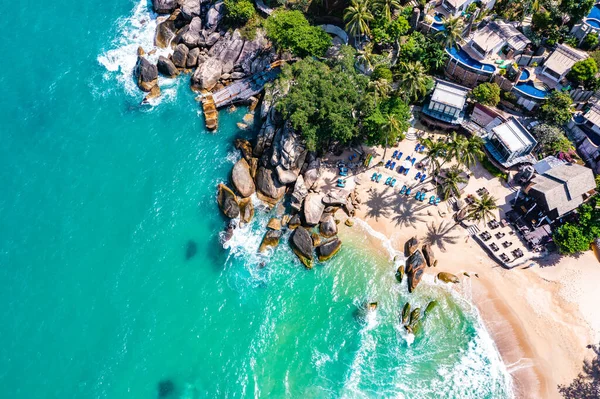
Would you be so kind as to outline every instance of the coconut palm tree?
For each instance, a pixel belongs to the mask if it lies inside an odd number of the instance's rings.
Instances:
[[[454,196],[460,198],[460,189],[459,185],[467,182],[466,178],[462,176],[463,171],[456,165],[446,171],[443,181],[442,188],[442,192],[444,200],[447,200],[450,196]]]
[[[444,18],[443,23],[446,30],[439,31],[438,34],[445,48],[453,47],[457,45],[462,39],[464,28],[464,20],[460,17],[451,17],[449,18]]]
[[[474,198],[474,202],[470,204],[468,208],[467,219],[475,221],[484,221],[485,224],[486,222],[494,217],[493,211],[497,209],[496,198],[492,197],[487,193],[484,193],[481,198]]]
[[[455,132],[453,132],[449,139],[447,144],[448,152],[446,160],[449,161],[453,159],[457,161],[460,164],[462,160],[467,149],[468,141],[463,135],[459,135]]]
[[[344,20],[346,23],[346,30],[355,37],[359,42],[358,38],[364,35],[370,35],[370,31],[369,24],[374,18],[369,8],[370,4],[370,0],[352,0],[350,6],[345,9],[344,14]]]
[[[394,114],[385,114],[385,123],[381,128],[384,147],[384,154],[383,158],[385,159],[386,153],[389,143],[395,141],[398,137],[402,135],[402,128],[401,123],[398,119]]]
[[[448,56],[444,49],[440,48],[435,48],[437,49],[432,50],[429,55],[429,62],[430,66],[432,69],[437,71],[441,69],[445,64]]]
[[[485,155],[483,151],[483,147],[484,143],[483,139],[477,136],[472,136],[467,139],[466,146],[466,150],[463,152],[461,157],[458,161],[463,165],[469,167],[475,164],[476,160],[480,159]]]
[[[391,21],[393,15],[395,11],[401,8],[400,2],[397,0],[374,0],[374,4],[375,10],[385,17],[386,21]]]
[[[430,166],[432,174],[439,172],[441,165],[447,157],[447,150],[446,143],[439,141],[434,141],[430,139],[425,139],[421,141],[426,148],[425,152],[425,156],[422,161],[432,166]]]
[[[358,62],[363,64],[366,70],[373,70],[375,62],[375,57],[373,53],[373,42],[368,42],[361,50],[357,50],[357,58],[356,56]]]
[[[427,94],[429,80],[431,79],[427,76],[425,68],[420,61],[416,61],[412,62],[402,62],[399,66],[399,73],[398,75],[400,86],[408,100],[415,101]]]
[[[373,92],[375,96],[375,103],[377,104],[380,99],[384,99],[388,97],[388,95],[391,90],[391,83],[387,79],[379,78],[379,79],[369,82],[368,86]]]

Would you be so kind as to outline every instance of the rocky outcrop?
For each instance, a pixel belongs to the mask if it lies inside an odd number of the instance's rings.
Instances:
[[[154,11],[159,14],[168,14],[174,11],[177,6],[177,1],[175,0],[152,0],[152,3]]]
[[[237,218],[240,214],[240,209],[238,203],[237,198],[233,191],[223,184],[219,184],[218,189],[218,194],[217,201],[220,208],[225,215],[230,218]]]
[[[241,67],[245,74],[250,74],[251,72],[252,63],[263,50],[267,45],[267,40],[263,35],[262,31],[258,30],[254,39],[252,40],[246,40],[237,60],[236,64]]]
[[[312,189],[320,178],[320,168],[321,166],[320,159],[313,154],[309,153],[306,159],[307,167],[303,174],[304,179],[306,187],[308,190]]]
[[[322,221],[320,223],[319,228],[321,235],[322,235],[327,238],[335,236],[337,233],[337,225],[332,215],[327,215],[329,216],[324,217]]]
[[[421,280],[424,272],[425,264],[424,258],[419,250],[417,250],[406,260],[406,274],[408,278],[408,286],[409,292],[413,292]]]
[[[186,62],[186,67],[191,69],[196,67],[198,63],[198,59],[200,54],[200,49],[197,47],[191,49],[188,54]]]
[[[144,96],[143,103],[146,103],[151,100],[160,96],[161,92],[161,91],[158,85],[155,85],[155,87],[154,85],[145,97]]]
[[[341,190],[334,190],[329,193],[323,197],[323,202],[325,206],[333,206],[340,207],[346,205],[346,197]]]
[[[146,58],[140,56],[138,59],[137,64],[135,69],[137,80],[138,85],[141,90],[148,92],[158,83],[158,71],[157,66],[148,61]]]
[[[304,198],[308,195],[308,191],[304,184],[304,179],[301,174],[297,179],[295,183],[293,191],[291,195],[290,206],[297,211],[300,211]]]
[[[174,21],[170,19],[162,22],[157,25],[155,36],[155,43],[158,47],[162,48],[166,48],[172,41],[175,37],[176,29],[174,25]]]
[[[428,267],[432,267],[436,266],[437,262],[430,244],[426,244],[422,246],[422,252]]]
[[[243,157],[238,161],[237,161],[232,170],[232,181],[234,186],[239,193],[243,197],[250,197],[256,190],[254,182],[250,173],[250,168],[247,162]]]
[[[202,0],[179,0],[181,13],[184,18],[191,21],[194,17],[199,17],[201,14],[201,6]]]
[[[305,266],[310,269],[313,265],[313,244],[311,236],[309,232],[305,229],[299,226],[294,232],[291,237],[291,245],[294,252]]]
[[[157,65],[158,73],[159,71],[162,75],[167,77],[172,78],[176,77],[179,73],[179,71],[172,61],[167,58],[163,56],[160,56],[158,60]]]
[[[278,218],[271,218],[268,223],[267,226],[268,229],[275,230],[281,230],[281,220]]]
[[[283,169],[291,171],[298,175],[307,155],[307,151],[299,134],[294,131],[289,123],[286,123],[283,129],[278,132],[273,142],[273,153],[270,161],[272,166],[276,166],[280,165]]]
[[[253,151],[252,146],[248,140],[244,139],[239,139],[239,138],[234,141],[234,146],[241,151],[242,157],[247,160],[246,161],[250,162],[250,161],[253,157]]]
[[[200,90],[210,90],[214,88],[222,74],[223,63],[220,59],[214,58],[209,58],[202,62],[198,61],[198,66],[191,78],[191,84],[193,89]]]
[[[282,235],[282,232],[278,230],[268,230],[265,234],[259,248],[259,252],[265,252],[269,248],[275,248],[278,246],[280,239]]]
[[[321,243],[322,242],[321,237],[318,233],[313,232],[312,234],[311,232],[311,237],[313,242],[313,246],[316,247],[318,247]]]
[[[254,216],[254,204],[252,204],[252,199],[250,198],[243,198],[238,201],[238,202],[240,209],[240,221],[243,223],[250,223],[250,222]]]
[[[324,208],[321,195],[316,193],[309,193],[306,197],[303,204],[302,217],[304,224],[308,226],[316,226],[320,221]]]
[[[317,249],[318,258],[321,263],[330,259],[341,249],[342,243],[338,238],[334,239],[320,245]]]
[[[411,237],[405,244],[405,255],[408,256],[412,255],[412,254],[418,250],[419,242],[419,240],[415,237]]]
[[[172,60],[174,65],[177,67],[181,68],[185,68],[186,66],[187,58],[189,51],[189,49],[185,44],[181,43],[176,46],[176,47],[172,56]]]
[[[206,12],[205,23],[206,29],[211,32],[216,30],[223,16],[224,11],[224,5],[223,1],[219,1],[211,6],[207,13]]]
[[[184,44],[190,49],[198,47],[202,41],[201,35],[202,29],[202,23],[200,17],[194,17],[190,23],[190,24],[183,28],[182,32],[180,34],[180,41]]]
[[[272,169],[261,166],[259,166],[256,176],[256,186],[259,198],[269,203],[273,204],[281,200],[285,192],[285,186],[280,183],[275,173]]]
[[[298,177],[298,175],[292,171],[291,170],[287,170],[280,165],[276,165],[276,171],[279,179],[282,184],[290,184],[295,183]]]
[[[450,273],[444,272],[440,272],[439,274],[438,272],[437,278],[442,281],[448,283],[453,283],[455,284],[459,282],[459,278],[455,275]]]
[[[299,216],[297,214],[292,217],[291,218],[288,223],[288,228],[292,230],[296,229],[297,228],[301,225],[301,220]]]
[[[397,269],[395,276],[398,282],[402,282],[405,273],[404,266],[405,265],[400,265]]]
[[[261,128],[257,136],[256,143],[253,152],[254,156],[258,157],[262,156],[266,148],[269,148],[272,144],[272,143],[277,131],[277,122],[275,116],[276,111],[273,108],[272,111],[268,113],[266,119]]]

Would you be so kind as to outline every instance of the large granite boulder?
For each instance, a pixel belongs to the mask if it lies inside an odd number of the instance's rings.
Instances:
[[[186,67],[188,52],[189,54],[189,49],[185,44],[181,43],[176,46],[176,47],[172,56],[172,60],[174,65],[180,68],[184,68]]]
[[[318,258],[320,262],[326,261],[330,259],[341,249],[342,243],[339,238],[334,238],[336,239],[331,240],[320,245],[317,249]]]
[[[329,206],[333,206],[340,207],[346,205],[346,197],[344,193],[340,190],[334,190],[329,193],[323,197],[323,201],[324,205]]]
[[[455,284],[459,282],[459,278],[455,275],[450,273],[444,272],[440,272],[439,274],[438,272],[437,278],[442,281],[448,283],[453,283]]]
[[[319,228],[321,235],[322,235],[327,238],[335,236],[337,233],[337,224],[336,224],[333,216],[332,215],[328,215],[324,217],[324,218],[320,223]]]
[[[172,78],[176,77],[179,73],[179,71],[172,61],[167,58],[163,56],[159,56],[158,63],[157,61],[157,66],[158,72],[159,72],[164,76],[171,78]]]
[[[420,251],[416,250],[412,255],[410,255],[406,262],[406,274],[408,278],[408,286],[409,292],[413,292],[421,280],[424,273],[425,263],[424,259]]]
[[[219,1],[211,6],[206,14],[205,21],[205,25],[207,30],[212,31],[216,30],[223,16],[225,10],[223,1]]]
[[[301,220],[298,214],[296,214],[290,218],[287,225],[290,230],[294,230],[300,226],[301,224]]]
[[[265,234],[259,248],[259,252],[265,252],[269,248],[274,248],[278,246],[280,239],[282,235],[282,231],[278,230],[268,230]]]
[[[418,250],[419,242],[418,238],[416,237],[411,237],[405,244],[405,255],[408,256],[412,255],[414,252]]]
[[[271,218],[268,223],[267,226],[268,229],[277,230],[281,230],[282,224],[282,223],[281,219],[274,217],[275,218]]]
[[[252,219],[254,217],[254,213],[255,213],[253,204],[251,200],[251,198],[243,198],[238,201],[238,202],[240,210],[240,221],[243,223],[249,223]]]
[[[437,265],[437,260],[436,260],[434,255],[433,250],[430,244],[426,244],[422,246],[422,251],[428,267],[433,267]]]
[[[174,11],[177,6],[177,1],[175,0],[152,0],[152,3],[154,11],[159,14],[169,14]]]
[[[253,157],[253,151],[252,146],[248,140],[239,138],[234,141],[234,146],[241,151],[242,156],[249,162]]]
[[[279,179],[282,184],[290,184],[295,183],[298,177],[298,175],[291,170],[288,170],[282,167],[281,165],[277,165],[276,170]]]
[[[217,57],[222,61],[223,65],[222,69],[223,73],[230,73],[233,69],[240,54],[244,45],[244,40],[241,36],[239,30],[235,30],[231,36],[224,49],[218,53]]]
[[[256,176],[256,185],[259,198],[269,203],[273,204],[281,200],[285,193],[285,186],[280,183],[275,173],[272,169],[261,166],[259,166]]]
[[[254,156],[258,157],[262,156],[266,149],[270,147],[277,132],[277,124],[275,116],[275,109],[272,109],[272,111],[268,113],[265,121],[261,127],[257,136],[256,144],[253,150]]]
[[[307,153],[300,137],[292,128],[290,123],[285,123],[283,129],[279,130],[273,141],[273,153],[270,161],[273,166],[281,165],[284,169],[296,171],[296,174],[300,173],[300,169],[304,163]]]
[[[304,201],[303,206],[302,217],[305,225],[309,226],[313,226],[317,225],[320,221],[324,208],[321,195],[316,193],[309,193],[306,197]]]
[[[196,67],[198,64],[198,59],[200,54],[200,50],[197,46],[189,51],[186,62],[186,68],[192,69]]]
[[[174,20],[169,19],[160,23],[159,23],[156,29],[155,38],[155,45],[161,48],[166,48],[173,40],[176,36],[176,29],[174,25]]]
[[[244,72],[248,72],[254,59],[258,56],[267,45],[267,41],[263,34],[261,30],[257,30],[254,40],[246,40],[237,60],[236,64],[240,66]]]
[[[320,167],[321,166],[320,159],[315,156],[311,153],[307,154],[306,162],[307,164],[306,169],[303,173],[305,184],[307,189],[312,189],[316,184],[319,179],[321,174]]]
[[[181,15],[187,20],[191,20],[195,17],[199,17],[201,14],[201,6],[202,0],[179,0],[180,4]]]
[[[144,91],[149,92],[153,87],[157,85],[158,81],[158,71],[157,66],[153,64],[144,57],[138,57],[137,64],[135,70],[137,78],[137,82],[140,89]]]
[[[291,237],[291,241],[290,241],[293,251],[299,258],[304,265],[308,268],[312,268],[313,264],[313,242],[310,233],[305,229],[299,226],[294,232]]]
[[[223,65],[220,59],[214,58],[209,58],[200,64],[199,65],[192,76],[191,81],[192,87],[198,90],[200,89],[211,90],[217,83],[222,74]]]
[[[225,215],[230,218],[237,218],[240,214],[240,209],[238,203],[237,198],[233,191],[223,184],[219,184],[218,189],[218,194],[217,201],[220,208]]]
[[[185,44],[189,49],[193,48],[198,47],[201,41],[202,41],[201,37],[202,27],[201,19],[198,17],[194,17],[188,26],[185,27],[180,36],[180,41]]]
[[[237,161],[232,170],[232,178],[233,184],[236,189],[242,197],[250,197],[256,190],[254,182],[250,173],[250,168],[247,162],[243,157],[238,161]]]
[[[304,183],[304,179],[302,175],[299,175],[295,183],[293,191],[291,195],[290,206],[297,211],[300,211],[305,197],[309,194]]]

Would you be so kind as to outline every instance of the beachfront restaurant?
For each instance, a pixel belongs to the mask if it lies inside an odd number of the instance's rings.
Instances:
[[[485,148],[498,164],[507,169],[520,163],[535,163],[535,158],[530,154],[538,143],[535,139],[515,117],[511,117],[504,123],[493,128],[491,132],[485,139]]]
[[[460,126],[464,119],[467,97],[470,90],[465,87],[439,79],[436,79],[435,87],[431,96],[422,108],[421,115],[421,120],[424,124],[434,128],[447,129],[455,129]]]
[[[541,71],[541,75],[549,79],[556,84],[563,80],[576,62],[585,60],[588,56],[586,52],[572,48],[563,44],[558,44],[555,50],[545,62]]]

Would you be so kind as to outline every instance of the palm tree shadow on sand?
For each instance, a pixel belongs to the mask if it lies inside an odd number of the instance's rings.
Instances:
[[[445,252],[447,244],[451,245],[457,243],[459,237],[455,235],[448,235],[456,226],[455,224],[447,221],[442,221],[440,224],[436,225],[434,223],[428,224],[428,231],[425,240],[426,243],[437,246],[441,251]]]
[[[378,220],[380,217],[387,218],[390,216],[390,209],[392,202],[391,194],[386,194],[387,189],[383,192],[379,192],[375,190],[369,191],[369,198],[364,204],[368,209],[365,216]]]
[[[415,227],[417,223],[425,221],[424,214],[416,212],[419,210],[414,203],[410,202],[403,202],[398,205],[393,220],[397,226],[411,227]]]

